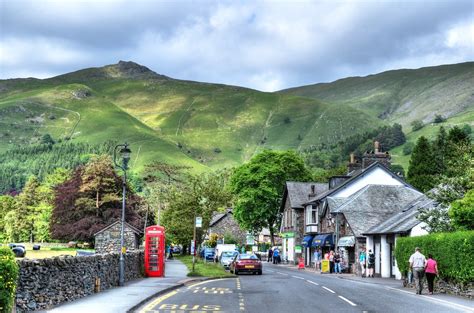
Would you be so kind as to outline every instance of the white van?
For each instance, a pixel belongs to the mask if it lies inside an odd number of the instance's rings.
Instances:
[[[236,245],[234,244],[217,244],[215,250],[215,260],[217,263],[220,259],[221,253],[225,251],[236,251]]]

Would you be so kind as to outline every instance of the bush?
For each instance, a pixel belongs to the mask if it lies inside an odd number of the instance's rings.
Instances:
[[[423,122],[419,120],[416,120],[411,123],[413,133],[414,132],[416,131],[419,130],[425,126]]]
[[[416,145],[412,142],[408,142],[408,144],[407,142],[403,148],[403,155],[407,155],[411,154],[415,146]]]
[[[444,116],[437,114],[434,119],[434,123],[441,123],[447,120],[446,119]]]
[[[0,247],[0,312],[11,312],[15,297],[16,286],[19,272],[19,269],[17,264],[13,253],[9,247]]]
[[[416,247],[420,247],[422,252],[426,257],[429,252],[438,263],[439,276],[445,280],[463,283],[469,282],[474,280],[474,231],[460,231],[451,233],[439,233],[417,237],[405,237],[397,239],[395,251],[396,260],[401,273],[407,273],[409,268],[409,258],[414,252]]]

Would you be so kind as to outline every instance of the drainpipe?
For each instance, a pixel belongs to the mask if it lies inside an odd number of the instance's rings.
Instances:
[[[339,214],[337,212],[336,214],[336,220],[335,231],[336,235],[335,233],[335,238],[336,242],[335,243],[335,252],[339,251],[338,250],[339,231],[339,217],[338,219]]]

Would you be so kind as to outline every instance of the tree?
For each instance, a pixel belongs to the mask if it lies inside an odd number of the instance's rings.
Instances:
[[[447,167],[446,160],[448,154],[449,144],[448,139],[448,135],[444,127],[440,127],[436,138],[433,144],[433,151],[435,166],[435,170],[437,174],[441,174],[445,172]]]
[[[254,157],[247,163],[237,168],[233,174],[231,180],[231,189],[237,199],[234,210],[234,216],[242,228],[254,233],[259,232],[264,227],[270,230],[272,244],[275,242],[273,237],[281,218],[279,210],[284,187],[286,181],[311,181],[311,175],[309,171],[306,167],[301,157],[292,151],[280,152],[266,150]]]
[[[446,119],[443,115],[437,114],[436,114],[433,122],[436,124],[441,123],[445,121],[446,121]]]
[[[198,245],[202,242],[205,234],[204,230],[208,229],[213,213],[230,205],[232,199],[232,195],[227,187],[229,178],[229,171],[219,171],[217,172],[197,176],[189,175],[181,184],[176,185],[172,185],[166,195],[167,208],[164,210],[162,223],[166,228],[169,235],[179,244],[187,247],[193,236],[194,221],[197,216],[202,217],[202,228],[197,229],[197,241]]]
[[[54,206],[50,224],[52,237],[61,240],[69,240],[92,241],[94,234],[98,231],[121,218],[121,210],[122,204],[120,196],[122,189],[122,180],[113,169],[110,158],[102,156],[92,158],[87,165],[78,167],[73,173],[70,178],[55,188]],[[139,208],[142,200],[127,187],[127,194],[125,216],[126,221],[138,228],[142,228],[144,221],[142,217],[143,213]]]
[[[449,211],[449,215],[451,219],[453,226],[458,230],[474,230],[474,188],[465,194],[464,198],[457,200],[453,202]]]
[[[404,146],[403,149],[403,153],[404,155],[408,155],[412,153],[413,149],[415,146],[415,144],[411,142],[407,142]]]
[[[40,183],[36,176],[31,176],[28,180],[22,192],[17,198],[16,220],[14,222],[14,226],[18,232],[20,241],[34,241],[34,224],[36,216],[36,208],[40,201],[40,196],[39,191]]]
[[[435,165],[432,148],[427,138],[422,135],[418,140],[414,149],[413,150],[409,163],[409,167],[407,175],[407,179],[410,184],[419,189],[425,192],[431,189],[436,184],[435,169]]]
[[[420,120],[414,120],[413,122],[412,120],[411,127],[412,125],[412,130],[413,132],[417,131],[421,129],[425,126],[423,122]]]
[[[8,227],[9,222],[5,218],[10,211],[14,211],[16,209],[16,205],[14,197],[7,195],[3,196],[0,196],[0,242],[9,241],[11,240],[7,237],[6,227],[7,229]]]
[[[53,139],[50,134],[46,134],[41,137],[41,142],[39,143],[43,144],[48,145],[53,145],[55,143]]]

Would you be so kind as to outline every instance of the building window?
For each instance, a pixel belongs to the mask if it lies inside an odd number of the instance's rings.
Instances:
[[[316,206],[307,206],[306,209],[306,224],[318,224],[318,211]]]

